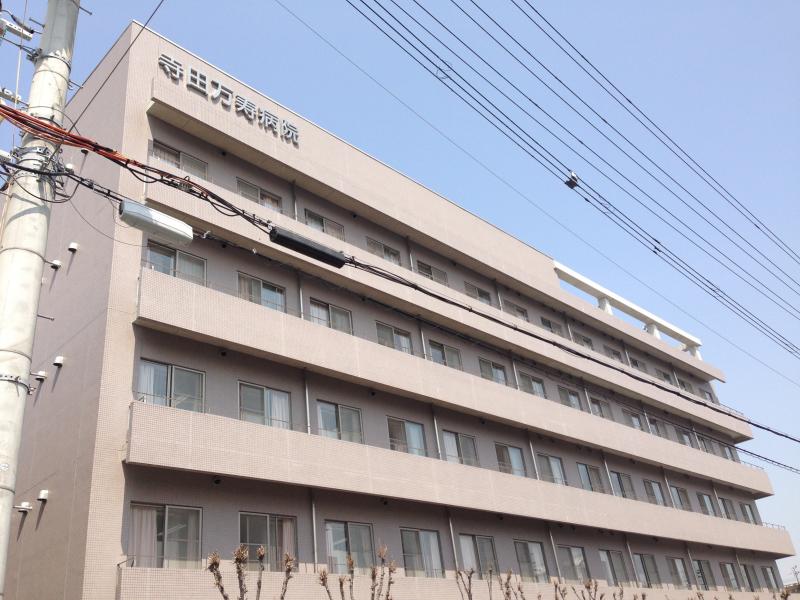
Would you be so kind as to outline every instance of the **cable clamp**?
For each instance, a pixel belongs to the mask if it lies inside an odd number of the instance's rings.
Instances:
[[[18,384],[22,386],[30,393],[31,389],[27,382],[21,376],[17,375],[13,375],[0,373],[0,381],[9,381]]]

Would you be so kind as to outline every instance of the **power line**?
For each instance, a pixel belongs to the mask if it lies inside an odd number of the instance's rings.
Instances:
[[[605,133],[562,95],[536,73],[469,13],[454,0],[450,0],[454,6],[538,81],[544,86],[593,129],[657,183],[737,248],[781,283],[800,296],[800,291],[788,283],[768,266],[749,252],[667,185],[649,169]],[[474,0],[469,0],[498,28],[583,104],[631,146],[699,203],[727,228],[731,229],[728,223],[719,217],[707,206],[673,178],[612,125],[560,79],[545,65],[500,24],[477,4]],[[742,239],[779,271],[796,285],[800,285],[800,282],[767,257],[740,235],[734,228],[733,233]],[[719,252],[723,257],[734,264],[726,254]]]
[[[558,141],[587,163],[602,176],[701,251],[745,283],[755,291],[769,300],[789,315],[800,321],[800,310],[790,302],[780,296],[742,266],[718,248],[701,234],[686,224],[666,206],[644,190],[605,159],[554,117],[540,106],[528,95],[486,60],[429,11],[417,0],[412,0],[466,49],[474,55],[559,127],[625,180],[657,205],[674,219],[685,226],[711,249],[717,252],[728,264],[724,263],[707,249],[699,244],[695,238],[690,236],[663,217],[606,173],[504,92],[461,56],[394,0],[389,0],[449,52],[455,56],[470,69],[500,93]],[[746,280],[745,276],[752,278],[755,283]],[[799,296],[800,291],[790,288]],[[766,292],[770,293],[772,297],[768,296]],[[389,12],[381,5],[384,11]]]
[[[626,101],[622,101],[591,73],[526,11],[514,0],[510,0],[526,17],[550,39],[577,65],[610,96],[677,157],[702,179],[710,187],[749,221],[793,261],[800,264],[800,255],[794,250],[767,225],[704,168],[679,144],[657,124],[582,53],[528,0],[523,1],[601,78]],[[662,137],[655,133],[650,126],[654,127],[669,143],[668,145]],[[630,108],[631,106],[641,117],[633,113]],[[642,122],[641,118],[645,119],[647,123]],[[680,153],[676,152],[675,147]]]
[[[363,4],[427,61],[432,64],[430,68],[350,1],[345,1],[416,62],[442,83],[483,118],[558,179],[562,181],[570,176],[569,170],[526,131],[499,109],[476,89],[477,94],[506,119],[499,118],[487,104],[483,103],[450,76],[443,77],[439,74],[446,71],[457,73],[450,65],[437,56],[438,63],[426,55],[363,0]],[[800,349],[781,334],[733,299],[720,288],[681,259],[659,241],[648,233],[585,183],[581,186],[570,186],[578,194],[647,249],[654,252],[660,258],[767,337],[796,357],[800,358]],[[473,101],[467,100],[447,82],[452,82]],[[476,108],[472,102],[477,103],[483,110]],[[558,164],[543,154],[543,152],[552,157]],[[565,169],[560,173],[559,163]],[[467,85],[475,89],[468,81],[464,80]]]
[[[795,279],[762,252],[727,222],[718,215],[706,204],[673,177],[612,124],[609,120],[599,113],[511,34],[495,19],[490,15],[474,0],[469,0],[476,8],[573,96],[590,111],[644,158],[697,203],[701,205],[709,214],[782,273],[797,283]],[[738,243],[657,177],[648,169],[612,140],[562,96],[523,63],[491,34],[454,0],[449,1],[522,65],[538,80],[607,140],[690,210],[735,246],[752,260],[786,285],[781,278],[759,260],[754,257]]]
[[[500,182],[578,241],[585,245],[654,294],[731,346],[791,384],[800,388],[800,382],[788,376],[743,347],[739,345],[716,329],[667,297],[657,289],[643,280],[624,266],[553,215],[517,187],[456,141],[426,117],[392,91],[365,69],[342,51],[318,30],[279,0],[272,0],[315,36],[412,114]]]

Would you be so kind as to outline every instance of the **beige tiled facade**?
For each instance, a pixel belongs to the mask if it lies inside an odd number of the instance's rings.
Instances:
[[[289,543],[298,563],[287,598],[324,598],[317,574],[337,567],[339,523],[352,552],[371,565],[381,544],[398,566],[394,599],[459,599],[454,571],[472,565],[523,575],[526,597],[553,597],[552,581],[590,577],[652,598],[706,589],[744,599],[781,583],[774,560],[795,553],[787,531],[761,522],[756,501],[774,493],[765,472],[741,460],[735,446],[753,434],[718,398],[712,382],[725,379],[719,368],[581,299],[560,283],[554,261],[377,161],[151,31],[144,31],[81,123],[82,133],[139,160],[195,178],[210,190],[288,230],[370,263],[457,302],[457,306],[349,266],[338,270],[276,245],[244,220],[225,217],[194,196],[157,184],[145,184],[97,156],[71,158],[84,175],[192,224],[199,236],[185,248],[171,249],[116,220],[112,206],[84,189],[53,211],[48,256],[65,262],[43,282],[41,312],[55,319],[39,325],[34,369],[50,371],[27,405],[17,500],[34,500],[39,489],[50,489],[50,500],[15,523],[7,597],[141,600],[218,598],[203,564],[212,550],[226,558],[243,539],[249,517],[264,525],[268,550]],[[176,393],[155,394],[142,365],[157,364],[174,387],[177,373],[201,382],[189,404],[179,408]],[[132,24],[68,106],[77,114],[140,28]],[[254,389],[282,407],[257,424],[241,398]],[[277,119],[277,133],[236,107],[236,94]],[[261,280],[270,302],[242,294],[242,276]],[[350,314],[345,328],[321,322],[322,305]],[[282,575],[267,570],[264,597],[276,597]],[[206,76],[207,95],[188,87],[193,69]],[[163,55],[183,66],[177,80],[158,64]],[[281,138],[282,120],[297,126],[299,143]],[[408,541],[424,534],[437,542],[417,552]],[[367,576],[359,571],[354,582],[358,597],[367,597]],[[158,556],[143,556],[141,538],[152,535]],[[397,427],[413,427],[415,443],[397,440]],[[489,598],[486,580],[475,580],[475,598]],[[209,94],[213,89],[231,90],[231,106]],[[236,585],[227,559],[222,568],[229,591]],[[539,548],[542,556],[526,562],[523,549]],[[61,370],[51,366],[54,355],[66,356]],[[675,571],[676,560],[686,567],[685,582]],[[156,246],[173,264],[157,263]],[[322,410],[339,417],[332,429]],[[176,164],[164,164],[165,147]]]

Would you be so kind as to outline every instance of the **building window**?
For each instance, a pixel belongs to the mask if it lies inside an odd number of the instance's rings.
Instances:
[[[204,180],[208,180],[208,167],[207,163],[193,156],[177,150],[154,140],[152,150],[152,156],[158,161],[181,170],[189,174]]]
[[[448,285],[447,273],[444,271],[418,260],[417,263],[417,272],[421,275],[427,278],[446,286]]]
[[[503,299],[504,309],[510,314],[525,321],[529,321],[528,310],[508,300]]]
[[[581,405],[579,393],[573,390],[563,387],[559,387],[559,395],[561,403],[566,406],[579,410],[581,410]]]
[[[141,504],[132,504],[128,558],[134,567],[150,568],[201,569],[201,531],[202,509],[167,505],[157,506]]]
[[[408,354],[413,354],[411,334],[408,332],[380,322],[376,322],[378,342],[380,344]]]
[[[690,589],[691,585],[685,563],[682,557],[667,557],[666,559],[673,585],[679,589]]]
[[[599,416],[606,419],[613,420],[613,415],[610,404],[606,401],[595,397],[590,398],[590,406],[592,414]]]
[[[427,456],[423,425],[415,422],[389,417],[388,422],[390,449],[397,451],[423,456]]]
[[[310,320],[315,323],[340,331],[350,334],[353,334],[352,319],[351,311],[311,298],[310,303]]]
[[[678,378],[678,384],[681,390],[685,391],[688,393],[694,394],[694,389],[692,385],[692,384],[685,380]]]
[[[600,472],[598,467],[581,463],[577,463],[578,471],[583,489],[601,493],[605,493],[605,491]]]
[[[630,475],[614,471],[610,471],[611,479],[611,484],[613,492],[616,496],[631,499],[636,499],[636,495]]]
[[[515,541],[515,548],[519,566],[520,575],[523,581],[542,583],[549,583],[548,571],[542,543],[530,541]]]
[[[714,442],[708,438],[698,435],[697,437],[699,444],[700,449],[707,453],[712,454],[716,454]]]
[[[461,555],[463,564],[462,569],[466,571],[473,569],[479,578],[483,578],[491,573],[499,573],[498,569],[493,539],[492,537],[475,535],[460,534],[459,536]]]
[[[317,400],[318,410],[319,433],[324,436],[357,443],[363,443],[361,413],[359,409],[325,401]]]
[[[206,260],[153,242],[148,242],[146,264],[147,268],[181,279],[202,285],[206,284]]]
[[[641,415],[625,410],[623,410],[624,417],[628,425],[638,430],[645,431],[645,427]]]
[[[690,500],[687,489],[671,485],[670,490],[672,500],[675,507],[681,510],[692,511]]]
[[[671,385],[675,385],[672,373],[659,369],[656,369],[656,371],[658,378],[667,383]]]
[[[741,587],[739,581],[734,565],[732,563],[724,562],[720,562],[720,568],[725,586],[728,591],[740,591]]]
[[[563,328],[561,324],[555,323],[551,320],[542,316],[540,319],[542,327],[551,332],[559,336],[564,337]]]
[[[648,370],[645,362],[638,358],[630,357],[630,362],[632,367],[640,371],[647,374]]]
[[[724,444],[719,444],[722,452],[722,456],[727,459],[738,463],[738,458],[735,451],[734,447]]]
[[[660,482],[644,479],[644,485],[648,501],[649,503],[661,506],[666,506],[666,502]]]
[[[667,439],[669,439],[668,431],[665,424],[661,421],[657,419],[652,417],[648,417],[649,424],[651,433],[660,437]]]
[[[542,480],[561,485],[567,485],[567,481],[563,466],[562,458],[539,453],[536,456],[536,461],[540,477]]]
[[[543,398],[547,398],[545,385],[543,380],[532,376],[521,371],[518,376],[519,380],[520,389],[525,392],[539,396]]]
[[[634,554],[633,559],[634,567],[638,581],[642,587],[653,588],[661,586],[661,580],[657,568],[654,555],[644,554]]]
[[[526,477],[526,470],[522,451],[520,448],[499,443],[496,443],[495,445],[499,471],[505,473]]]
[[[775,575],[773,567],[769,566],[765,566],[761,568],[764,583],[770,591],[778,591],[779,587],[778,581]]]
[[[755,567],[750,564],[743,564],[742,567],[746,586],[748,591],[753,592],[760,589],[760,585]]]
[[[237,179],[237,188],[238,194],[264,207],[280,212],[282,212],[282,202],[280,197],[265,190],[253,184],[247,182],[241,179]]]
[[[466,294],[473,298],[474,298],[487,305],[492,305],[492,298],[491,293],[468,282],[465,282],[464,285]]]
[[[623,355],[619,350],[612,348],[604,344],[604,352],[608,357],[613,359],[621,363],[624,363]]]
[[[401,537],[405,574],[409,577],[432,577],[440,578],[445,576],[443,565],[438,532],[434,531],[401,528]]]
[[[308,209],[305,209],[305,223],[312,228],[325,233],[343,241],[345,240],[344,226],[319,214]]]
[[[481,358],[479,358],[479,362],[481,377],[503,385],[507,385],[506,370],[504,366],[489,360]]]
[[[685,446],[694,447],[693,438],[692,433],[688,430],[676,426],[675,428],[678,442]]]
[[[238,276],[238,287],[239,297],[254,303],[284,312],[286,308],[285,299],[285,289],[254,277],[239,273]]]
[[[562,576],[565,580],[580,583],[590,580],[590,575],[583,547],[559,545],[557,548],[558,552],[558,561]]]
[[[735,508],[733,503],[730,499],[719,497],[720,511],[722,516],[727,519],[732,520],[738,520],[735,512]]]
[[[751,504],[745,503],[740,503],[740,508],[745,521],[752,524],[758,524],[758,521],[756,517],[755,512]]]
[[[608,586],[620,587],[629,583],[629,579],[622,552],[618,551],[600,549],[599,553]]]
[[[693,567],[698,588],[704,590],[708,590],[717,586],[713,575],[709,561],[696,559],[691,562],[693,562]]]
[[[442,433],[444,444],[445,460],[473,466],[479,465],[475,441],[475,437],[445,430]]]
[[[705,400],[709,402],[714,402],[714,398],[712,393],[710,391],[700,388],[699,390],[701,397]]]
[[[195,412],[204,412],[204,376],[203,372],[167,364],[141,359],[140,363],[138,389],[139,400],[148,403],[172,407]]]
[[[289,393],[260,386],[240,382],[239,389],[240,419],[244,421],[286,429],[291,429],[291,420],[290,397]]]
[[[702,492],[698,492],[697,495],[699,501],[701,512],[706,515],[712,516],[716,516],[716,512],[711,496]]]
[[[429,340],[429,346],[431,359],[435,362],[455,369],[462,370],[463,368],[460,351],[459,349],[435,341]]]
[[[325,525],[328,556],[328,568],[331,573],[343,574],[348,572],[348,556],[352,558],[356,572],[362,574],[366,574],[374,563],[374,557],[371,525],[351,522],[326,521]]]
[[[573,337],[574,335],[574,340],[577,344],[590,350],[594,350],[594,347],[592,339],[585,335],[580,333],[574,332]]]
[[[368,237],[367,238],[367,250],[371,253],[399,266],[401,265],[401,257],[399,251],[383,243]]]
[[[250,513],[240,513],[240,544],[247,546],[251,559],[248,563],[248,567],[252,570],[257,569],[258,563],[255,559],[258,553],[258,548],[263,546],[266,551],[265,560],[266,567],[272,571],[280,571],[284,569],[283,560],[285,554],[295,557],[297,556],[297,530],[295,517],[275,515]]]

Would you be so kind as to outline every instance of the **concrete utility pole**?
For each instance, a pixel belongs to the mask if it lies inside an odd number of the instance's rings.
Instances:
[[[11,518],[13,509],[23,415],[28,396],[32,353],[45,257],[50,211],[49,200],[55,199],[52,180],[19,170],[8,192],[0,242],[0,600],[4,597]],[[45,27],[30,89],[29,113],[61,126],[68,87],[79,8],[79,0],[49,0]],[[36,169],[55,166],[55,160],[50,160],[56,149],[54,144],[26,134],[19,149],[19,164]]]

